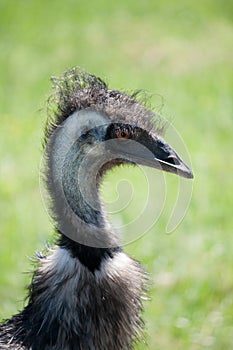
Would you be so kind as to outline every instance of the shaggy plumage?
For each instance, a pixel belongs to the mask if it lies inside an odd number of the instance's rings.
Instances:
[[[155,114],[138,101],[138,93],[129,95],[115,90],[109,90],[102,80],[75,67],[57,79],[53,79],[54,93],[50,100],[49,115],[46,126],[44,143],[45,155],[45,183],[51,199],[49,205],[59,237],[57,245],[44,256],[38,256],[38,266],[31,281],[27,306],[19,313],[0,326],[0,349],[29,350],[131,350],[136,340],[140,339],[143,323],[141,317],[142,301],[145,296],[145,287],[146,275],[140,264],[128,256],[122,251],[119,240],[107,219],[98,194],[99,184],[104,173],[113,166],[126,163],[147,165],[187,177],[192,177],[192,173],[175,152],[158,135],[160,127],[155,128],[153,122]]]

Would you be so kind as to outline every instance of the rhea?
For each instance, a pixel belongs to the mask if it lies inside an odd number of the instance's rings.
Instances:
[[[140,339],[143,323],[141,315],[143,307],[142,302],[146,287],[146,274],[140,264],[123,252],[120,240],[108,220],[99,196],[99,187],[102,177],[108,169],[123,164],[140,164],[176,174],[188,178],[193,178],[192,172],[168,143],[163,140],[154,124],[154,113],[138,100],[137,93],[131,94],[109,89],[101,79],[78,68],[67,71],[59,78],[53,79],[55,90],[50,102],[50,113],[46,124],[44,144],[45,154],[45,164],[44,179],[50,199],[49,204],[58,236],[55,246],[44,255],[38,253],[38,263],[30,284],[27,304],[23,310],[4,322],[0,327],[0,349],[29,350],[127,350],[132,349],[136,341]]]

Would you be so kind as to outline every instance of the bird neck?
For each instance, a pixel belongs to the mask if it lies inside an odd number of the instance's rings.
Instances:
[[[49,205],[53,219],[55,220],[56,227],[61,236],[58,244],[63,247],[70,250],[73,256],[77,258],[92,270],[98,269],[101,261],[106,255],[110,256],[119,246],[119,241],[113,230],[111,225],[107,219],[98,191],[101,178],[100,170],[104,166],[105,157],[100,158],[101,150],[93,149],[87,141],[83,140],[80,134],[80,118],[75,115],[71,115],[66,121],[62,127],[58,127],[50,139],[46,150],[47,154],[47,166],[46,181],[48,190],[52,201]]]
[[[120,247],[100,248],[92,247],[81,244],[70,239],[66,235],[61,234],[58,241],[58,246],[65,249],[70,252],[72,258],[76,259],[91,272],[94,273],[101,268],[101,264],[105,259],[112,258],[115,253],[122,251]]]

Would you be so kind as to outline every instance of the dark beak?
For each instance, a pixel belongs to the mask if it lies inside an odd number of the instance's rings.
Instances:
[[[168,143],[165,142],[162,138],[158,136],[154,137],[148,134],[139,140],[135,141],[131,140],[125,141],[119,141],[117,149],[122,148],[122,153],[130,162],[155,168],[168,172],[170,172],[186,178],[193,178],[193,174],[191,170],[183,161]]]
[[[193,174],[191,170],[184,162],[169,144],[165,142],[162,138],[158,137],[149,142],[149,147],[145,151],[143,159],[141,160],[144,165],[160,169],[164,171],[173,173],[186,178],[193,178]],[[153,155],[153,159],[151,159],[152,157]]]

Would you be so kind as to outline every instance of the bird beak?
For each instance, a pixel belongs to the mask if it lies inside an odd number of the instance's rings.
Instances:
[[[155,168],[168,172],[174,173],[180,176],[187,178],[193,178],[193,174],[191,170],[184,162],[169,144],[164,141],[160,136],[155,138],[150,136],[150,142],[145,146],[144,153],[141,149],[139,160],[138,158],[138,163]]]
[[[130,142],[124,145],[124,153],[122,148],[122,153],[127,156],[128,160],[134,163],[147,166],[168,172],[170,172],[186,178],[193,178],[193,174],[191,170],[184,162],[168,143],[165,142],[161,137],[157,136],[154,137],[148,134],[147,137],[136,141],[138,142]],[[123,147],[124,141],[120,142]]]

